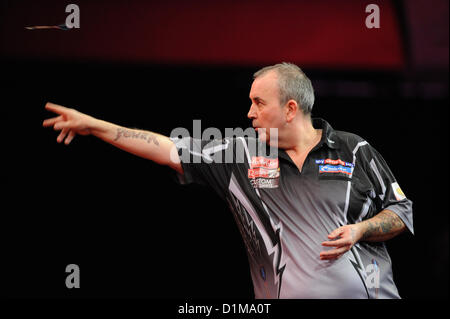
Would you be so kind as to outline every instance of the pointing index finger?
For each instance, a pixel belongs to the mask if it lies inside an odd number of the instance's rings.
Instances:
[[[47,102],[45,106],[45,109],[53,112],[59,114],[64,114],[67,109],[67,108],[64,107],[59,105],[54,104],[50,102]]]

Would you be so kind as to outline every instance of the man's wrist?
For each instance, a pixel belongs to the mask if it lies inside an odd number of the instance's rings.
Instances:
[[[364,235],[367,229],[367,226],[365,221],[364,221],[362,222],[361,222],[354,224],[355,230],[355,243],[360,241],[364,239]]]
[[[104,138],[108,136],[112,136],[116,134],[115,129],[116,125],[113,124],[108,122],[91,117],[88,122],[88,129],[90,130],[91,134],[95,136],[100,138]]]

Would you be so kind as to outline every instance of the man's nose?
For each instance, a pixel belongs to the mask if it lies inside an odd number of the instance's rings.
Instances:
[[[255,119],[256,117],[256,112],[254,104],[252,102],[252,104],[247,115],[249,119]]]

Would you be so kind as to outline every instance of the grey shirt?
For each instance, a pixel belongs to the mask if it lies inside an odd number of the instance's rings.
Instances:
[[[300,172],[284,150],[270,148],[256,139],[240,137],[226,138],[221,140],[205,141],[190,138],[174,139],[181,158],[184,174],[179,176],[180,183],[198,183],[211,186],[229,205],[246,246],[256,298],[400,298],[394,282],[390,258],[384,243],[359,242],[349,251],[334,261],[320,260],[319,253],[327,248],[320,245],[331,231],[343,225],[356,223],[372,217],[384,209],[390,210],[400,217],[410,232],[413,232],[412,202],[405,197],[388,166],[379,153],[358,135],[334,130],[322,119],[313,119],[313,127],[323,129],[322,139],[307,156]]]

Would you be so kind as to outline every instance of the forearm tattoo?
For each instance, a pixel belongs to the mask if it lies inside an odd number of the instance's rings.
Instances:
[[[119,140],[121,138],[130,138],[146,140],[148,144],[149,143],[153,142],[154,144],[158,146],[160,144],[159,143],[155,135],[148,132],[143,131],[133,130],[121,128],[117,128],[117,134],[115,139],[113,140],[115,141]]]
[[[405,226],[403,222],[395,213],[388,211],[383,211],[374,217],[366,221],[366,228],[363,234],[362,240],[366,239],[367,240],[379,238],[380,239],[388,239],[395,236],[400,232],[403,231]]]

